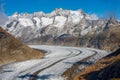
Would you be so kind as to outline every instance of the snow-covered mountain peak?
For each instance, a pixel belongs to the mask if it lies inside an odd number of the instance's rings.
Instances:
[[[14,12],[16,13],[13,13],[13,15],[9,17],[18,17],[19,16],[18,12]]]
[[[5,28],[7,30],[16,37],[18,37],[22,39],[23,40],[27,41],[43,36],[51,35],[52,36],[59,36],[64,34],[68,34],[74,36],[83,36],[90,32],[90,33],[95,34],[93,33],[98,33],[103,30],[106,26],[106,23],[108,23],[108,20],[103,19],[99,19],[95,14],[91,14],[91,15],[85,13],[84,11],[80,10],[74,10],[76,11],[70,10],[65,10],[61,8],[53,10],[51,13],[45,13],[41,11],[42,12],[35,12],[32,14],[25,13],[21,14],[15,13],[11,16],[9,16],[9,21],[7,22],[6,23],[3,28]]]
[[[98,18],[95,14],[91,15],[86,14],[83,10],[79,9],[79,10],[72,11],[74,10],[65,10],[61,8],[57,8],[50,13],[46,13],[46,14],[43,12],[42,11],[38,12],[34,12],[33,14],[24,13],[18,14],[20,13],[16,12],[11,16],[9,17],[11,18],[15,18],[13,19],[18,18],[31,18],[35,17],[42,18],[42,17],[51,18],[58,16],[61,16],[66,18],[71,17],[73,18],[71,19],[79,18],[83,18],[83,17],[87,19],[92,19],[90,20],[94,19],[93,20],[99,19]]]
[[[44,12],[40,11],[41,12],[35,12],[34,11],[33,16],[38,17],[42,17],[46,15]]]

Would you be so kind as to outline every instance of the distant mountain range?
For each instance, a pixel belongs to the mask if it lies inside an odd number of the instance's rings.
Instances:
[[[110,19],[104,19],[98,18],[95,14],[89,15],[84,12],[81,10],[74,11],[70,10],[64,10],[60,8],[61,9],[56,9],[50,13],[46,14],[42,12],[35,12],[32,14],[25,13],[21,14],[15,13],[11,16],[9,16],[9,20],[7,21],[3,27],[6,30],[17,38],[23,42],[27,44],[48,44],[61,45],[78,46],[93,47],[97,48],[104,49],[104,48],[108,50],[114,49],[115,48],[110,48],[109,49],[110,45],[106,43],[110,42],[111,44],[111,38],[116,36],[112,36],[111,28],[113,29],[113,25],[117,27],[114,27],[117,32],[119,32],[118,31],[120,23],[113,17],[108,18]],[[107,42],[108,38],[110,41]],[[118,29],[115,28],[117,28],[118,26]]]

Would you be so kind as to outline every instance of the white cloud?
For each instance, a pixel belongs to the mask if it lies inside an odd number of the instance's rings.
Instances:
[[[5,15],[4,10],[4,3],[1,3],[0,6],[0,25],[3,25],[8,19],[9,18]]]
[[[98,18],[96,14],[92,14],[90,15],[93,20],[97,20]]]

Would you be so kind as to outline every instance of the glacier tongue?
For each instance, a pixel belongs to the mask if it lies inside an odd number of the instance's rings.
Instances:
[[[45,55],[43,59],[36,59],[24,61],[11,63],[4,66],[2,68],[0,71],[0,80],[31,80],[33,75],[34,80],[66,80],[65,78],[66,78],[63,74],[66,70],[71,68],[75,63],[80,62],[83,60],[86,62],[90,63],[91,61],[93,62],[97,61],[103,57],[109,54],[107,51],[95,49],[89,48],[81,48],[75,47],[59,46],[55,46],[39,45],[28,45],[32,48],[40,50],[44,50],[46,51]],[[89,65],[84,64],[79,64],[80,68],[80,70],[85,69],[83,68]]]

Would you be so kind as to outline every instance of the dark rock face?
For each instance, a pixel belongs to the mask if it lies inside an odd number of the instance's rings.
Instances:
[[[0,39],[5,38],[7,36],[2,32],[0,32]]]
[[[98,75],[97,80],[110,80],[115,78],[117,78],[115,79],[120,78],[120,70],[119,72],[120,68],[120,60],[119,60],[115,62],[109,66],[105,67],[104,69],[100,71]]]

